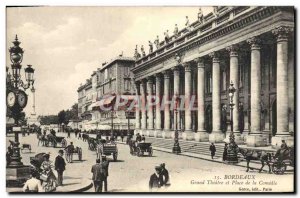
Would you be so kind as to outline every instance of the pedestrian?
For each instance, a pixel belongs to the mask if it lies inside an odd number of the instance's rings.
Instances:
[[[165,163],[162,163],[160,166],[161,172],[160,170],[160,175],[159,179],[160,177],[160,182],[161,186],[165,186],[166,187],[170,185],[169,178],[169,173],[167,169],[165,167]]]
[[[145,137],[146,136],[142,135],[141,140],[141,142],[145,142]]]
[[[103,156],[102,157],[102,163],[101,163],[104,174],[103,173],[104,178],[103,176],[103,181],[101,181],[100,188],[101,193],[102,191],[102,186],[104,182],[104,191],[107,192],[107,186],[108,186],[107,182],[107,178],[109,175],[108,170],[109,166],[109,162],[107,160],[105,155]]]
[[[50,154],[44,154],[43,157],[44,160],[41,165],[41,167],[42,173],[41,178],[42,176],[46,178],[47,182],[44,182],[43,187],[44,187],[46,192],[50,192],[55,190],[57,185],[58,185],[56,177],[53,172],[52,169],[52,162],[50,160]]]
[[[70,130],[67,130],[67,135],[68,133],[67,138],[70,138]]]
[[[155,190],[157,191],[161,186],[160,180],[159,178],[160,170],[160,166],[155,166],[155,172],[150,176],[149,185],[149,190],[151,191]]]
[[[75,130],[75,138],[77,138],[78,132],[79,131]]]
[[[43,188],[42,187],[41,182],[38,178],[37,180],[38,175],[37,172],[34,171],[31,173],[32,177],[26,181],[23,187],[23,192],[43,192]]]
[[[140,134],[138,133],[137,132],[136,138],[136,142],[141,142],[142,138]]]
[[[58,182],[58,186],[62,186],[63,184],[63,173],[65,170],[66,163],[65,162],[64,158],[62,157],[64,152],[62,151],[64,150],[59,150],[58,155],[55,160],[55,170],[57,171],[58,179],[57,184]]]
[[[211,153],[211,157],[213,160],[214,155],[215,157],[216,148],[214,144],[215,143],[211,143],[211,144],[209,149]]]
[[[67,155],[66,156],[67,159],[66,159],[68,163],[72,163],[72,159],[73,153],[75,148],[74,147],[73,142],[70,142],[70,145],[67,146],[64,150],[65,150]]]
[[[101,166],[103,166],[100,163],[100,159],[96,159],[96,164],[92,166],[92,167],[91,171],[93,175],[92,177],[93,183],[95,190],[95,192],[99,192],[103,191],[101,187],[101,191],[100,190],[100,186],[101,182],[103,179],[104,175],[102,171],[103,170]]]
[[[80,130],[79,134],[78,139],[82,139],[82,132]]]
[[[229,144],[225,143],[223,154],[223,161],[226,161],[227,159],[227,153],[228,145]]]
[[[123,143],[124,136],[123,132],[121,132],[121,140]]]
[[[283,149],[287,149],[288,148],[286,143],[285,140],[282,140],[282,143],[280,148]]]

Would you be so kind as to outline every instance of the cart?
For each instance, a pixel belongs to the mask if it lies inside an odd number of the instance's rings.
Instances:
[[[104,155],[108,156],[113,155],[113,160],[116,161],[117,161],[118,153],[117,144],[115,142],[111,141],[108,141],[103,140],[99,141],[99,143],[97,147],[97,156],[98,160],[102,155]]]
[[[130,141],[129,145],[130,149],[130,153],[133,155],[137,155],[138,157],[143,156],[144,156],[144,153],[147,152],[149,157],[150,156],[154,155],[153,154],[153,150],[151,145],[153,144],[149,143],[141,142],[132,141],[134,140]]]
[[[279,149],[275,155],[274,158],[275,159],[271,161],[272,167],[272,172],[276,174],[284,174],[287,168],[287,166],[291,166],[294,167],[294,147],[291,147],[287,149]]]

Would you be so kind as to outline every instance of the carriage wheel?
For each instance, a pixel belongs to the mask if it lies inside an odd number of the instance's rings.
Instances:
[[[139,158],[142,154],[141,150],[139,149],[141,148],[137,148],[137,155]]]
[[[278,162],[274,162],[272,166],[272,169],[273,173],[278,174],[283,174],[286,170],[287,166],[284,162],[280,162],[276,161]]]
[[[80,148],[78,148],[78,155],[79,161],[82,161],[82,149]]]
[[[67,145],[67,142],[64,138],[61,143],[61,144],[64,149]]]
[[[117,152],[113,154],[113,157],[114,161],[118,161],[117,160],[118,153]]]
[[[151,147],[149,149],[149,156],[152,156],[153,155],[153,151]]]

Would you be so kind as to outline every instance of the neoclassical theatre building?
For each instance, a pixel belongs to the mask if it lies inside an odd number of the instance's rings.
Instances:
[[[295,106],[295,95],[294,28],[294,7],[225,7],[221,6],[211,13],[187,27],[179,31],[177,35],[171,35],[169,41],[160,42],[159,47],[149,54],[137,58],[135,66],[132,70],[135,76],[136,94],[141,96],[142,100],[149,101],[148,95],[155,95],[158,102],[153,108],[143,108],[148,104],[141,102],[141,108],[136,108],[136,133],[159,138],[173,138],[175,128],[179,129],[179,138],[203,142],[225,142],[231,129],[228,125],[230,117],[229,98],[228,90],[231,81],[236,90],[233,97],[234,106],[232,116],[234,134],[237,143],[256,147],[272,145],[274,147],[279,147],[284,139],[290,147],[294,144]],[[181,109],[175,114],[170,101],[165,101],[175,95],[182,95],[187,98],[195,96],[194,109],[188,108]],[[181,98],[181,104],[190,101]]]

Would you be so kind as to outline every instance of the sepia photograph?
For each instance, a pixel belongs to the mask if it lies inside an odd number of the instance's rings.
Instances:
[[[141,193],[153,194],[186,193],[237,193],[245,194],[296,193],[295,154],[296,111],[296,8],[292,6],[216,6],[196,6],[105,6],[5,5],[5,40],[6,70],[5,75],[6,87],[5,92],[6,110],[5,127],[6,176],[5,189],[10,194],[106,193],[110,194]]]

